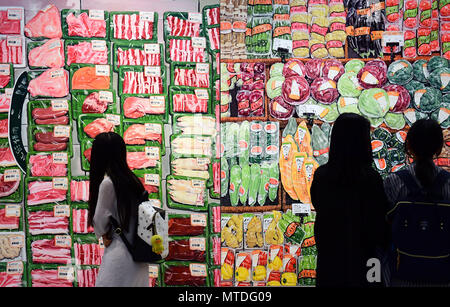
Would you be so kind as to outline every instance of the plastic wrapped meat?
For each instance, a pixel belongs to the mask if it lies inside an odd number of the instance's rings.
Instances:
[[[34,38],[38,38],[42,37],[47,38],[62,38],[61,22],[60,13],[57,7],[53,5],[50,5],[45,8],[39,11],[25,26],[24,32],[27,37]]]
[[[117,66],[119,67],[125,65],[134,65],[157,66],[161,66],[161,55],[159,54],[146,53],[144,50],[135,48],[123,49],[119,46],[117,49]]]
[[[92,19],[84,12],[76,17],[72,12],[66,16],[66,21],[68,29],[68,36],[76,36],[89,38],[92,37],[98,37],[102,38],[106,37],[106,24],[105,20]]]
[[[110,76],[97,75],[96,71],[96,67],[87,66],[81,68],[74,72],[71,82],[72,84],[72,89],[96,89],[100,90],[105,89],[110,89]]]
[[[23,53],[24,51],[22,47],[22,44],[12,45],[8,44],[8,43],[7,39],[3,39],[1,40],[0,41],[0,63],[22,64],[23,60]]]
[[[0,120],[0,138],[8,138],[8,118]]]
[[[146,153],[143,151],[141,152],[127,152],[127,158],[126,156],[128,166],[131,170],[138,169],[143,169],[147,168],[154,167],[156,166],[158,161],[154,159],[149,158]]]
[[[46,263],[67,264],[71,263],[72,258],[71,254],[71,250],[70,246],[66,247],[58,246],[56,244],[55,239],[43,239],[31,242],[31,247],[32,259],[33,263]]]
[[[108,64],[108,49],[104,47],[104,50],[94,50],[92,42],[86,41],[82,41],[75,45],[67,45],[67,66],[74,63],[89,64],[100,64],[104,65]]]
[[[10,274],[6,272],[0,272],[0,288],[7,287],[21,287],[22,285],[22,275],[20,274]]]
[[[21,9],[21,14],[22,14],[21,18],[15,19],[11,18],[10,20],[8,17],[8,10],[4,10],[0,11],[0,34],[2,35],[15,34],[21,34],[21,19],[24,18],[23,13],[23,9]]]
[[[28,56],[28,63],[30,67],[39,67],[60,68],[64,66],[64,58],[65,60],[63,43],[60,39],[56,38],[57,39],[52,39],[46,42],[42,45],[34,48],[29,51]]]
[[[0,209],[0,230],[8,230],[19,229],[20,216],[6,216],[6,209],[4,208],[2,209]]]
[[[1,173],[0,176],[0,198],[6,197],[14,193],[18,189],[20,184],[20,180],[18,181],[9,181],[5,182],[4,179],[4,174]]]
[[[4,93],[2,94],[0,94],[0,113],[10,112],[9,111],[9,109],[11,101],[11,97],[8,95]]]
[[[154,193],[158,193],[159,191],[159,185],[147,184],[146,185],[145,178],[143,177],[138,177],[139,181],[140,180],[144,187],[146,191],[150,194]]]
[[[71,201],[74,202],[88,202],[89,200],[89,181],[85,180],[82,181],[72,180],[70,185],[71,197]]]
[[[220,11],[219,7],[213,7],[215,8],[210,8],[206,10],[207,24],[208,25],[212,25],[219,24],[220,16]]]
[[[33,205],[37,205],[49,203],[60,202],[67,200],[67,191],[60,189],[54,189],[52,181],[33,181],[28,184],[28,188],[27,203],[29,206]]]
[[[167,27],[169,31],[169,35],[171,36],[186,37],[196,37],[200,36],[201,24],[199,23],[191,22],[191,21],[174,16],[167,16]]]
[[[145,20],[141,18],[139,14],[118,14],[113,16],[113,39],[134,40],[149,40],[153,39],[153,21]]]
[[[98,92],[93,92],[87,96],[83,102],[82,107],[82,113],[93,113],[97,114],[99,113],[103,113],[107,110],[108,106],[108,102],[103,100],[100,100],[100,96]]]
[[[67,176],[67,164],[54,163],[52,154],[43,155],[31,155],[29,159],[29,164],[31,176],[36,177],[50,177]]]
[[[127,145],[143,145],[147,142],[145,140],[156,141],[160,144],[162,143],[162,129],[161,125],[157,124],[153,124],[153,129],[147,129],[145,124],[133,124],[125,131],[123,136],[124,140]]]
[[[166,109],[165,105],[165,101],[163,102],[152,102],[151,98],[147,98],[137,97],[132,96],[126,98],[123,104],[123,108],[124,116],[128,118],[140,118],[148,114],[164,114]]]
[[[185,86],[198,87],[205,88],[209,88],[210,82],[209,74],[197,73],[195,68],[192,69],[176,68],[174,70],[174,85]]]
[[[68,72],[60,68],[54,68],[45,71],[37,77],[33,79],[29,82],[28,89],[31,96],[41,96],[59,98],[67,96],[69,92],[68,77]]]
[[[10,148],[9,146],[5,147],[0,147],[0,167],[14,166],[16,163]]]
[[[201,113],[206,113],[208,110],[208,99],[202,99],[198,98],[195,94],[174,94],[173,97],[173,108],[174,112]]]
[[[69,137],[55,137],[53,131],[49,131],[47,132],[36,132],[34,136],[36,143],[33,144],[33,149],[36,151],[61,151],[66,149],[69,141]]]
[[[53,210],[48,211],[37,211],[29,212],[27,218],[30,235],[55,234],[69,234],[69,217],[63,217],[55,216]]]
[[[31,279],[32,287],[73,287],[72,282],[66,279],[59,278],[58,271],[57,269],[50,269],[46,270],[42,269],[35,269],[31,270],[31,274],[30,279]]]
[[[165,260],[168,261],[172,260],[185,261],[191,261],[206,262],[206,254],[204,250],[197,249],[193,250],[191,248],[190,239],[181,239],[179,240],[175,240],[169,241],[169,252]]]
[[[32,117],[36,125],[48,125],[53,124],[66,125],[69,123],[69,119],[67,114],[68,112],[64,110],[60,110],[54,111],[51,107],[46,108],[34,108],[32,111]]]
[[[211,48],[210,46],[211,51],[212,50],[219,50],[220,48],[220,37],[219,28],[217,27],[215,28],[208,29],[208,36]]]
[[[99,269],[95,267],[91,268],[87,268],[78,269],[77,272],[77,281],[78,287],[95,287],[96,280],[98,273]]]
[[[169,215],[168,230],[168,236],[191,236],[200,235],[204,234],[205,230],[205,226],[193,225],[192,220],[193,218],[190,216],[184,217],[186,216],[180,216],[170,217]]]
[[[205,53],[205,49],[201,48],[193,47],[191,40],[181,39],[170,39],[169,45],[170,55],[170,60],[178,62],[206,62],[207,60]]]
[[[189,285],[190,286],[204,286],[206,283],[206,277],[192,276],[189,266],[183,265],[170,265],[165,269],[164,282],[165,284],[171,286]]]
[[[145,72],[130,71],[126,71],[124,74],[123,84],[122,86],[123,90],[123,94],[163,94],[163,82],[161,77],[145,76]]]
[[[98,118],[93,121],[84,127],[83,131],[91,138],[95,138],[98,134],[105,132],[113,132],[114,130],[114,125],[110,122],[104,118]]]
[[[93,243],[88,243],[82,244],[78,243],[74,243],[74,248],[75,260],[77,265],[99,265],[101,264],[102,254],[99,244]]]
[[[94,231],[93,227],[88,225],[88,210],[86,209],[73,209],[72,212],[72,224],[73,232],[76,233],[83,233],[81,234],[93,233]]]

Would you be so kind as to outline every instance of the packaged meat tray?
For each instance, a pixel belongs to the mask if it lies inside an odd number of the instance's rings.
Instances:
[[[34,42],[28,42],[27,47],[28,62],[28,66],[32,69],[61,68],[64,66],[65,61],[64,44],[62,40],[58,38],[54,38],[46,41]]]
[[[212,82],[211,73],[211,65],[208,63],[173,63],[171,66],[171,85],[204,88],[209,88]]]
[[[107,65],[111,65],[111,43],[105,40],[88,40],[84,41],[76,40],[67,40],[67,38],[64,42],[65,60],[66,69],[70,69],[69,68],[71,64],[86,64]]]
[[[13,155],[7,139],[0,139],[0,167],[8,167],[15,166],[17,165],[15,159]]]
[[[55,5],[51,4],[44,8],[39,11],[33,18],[26,23],[24,30],[25,35],[29,38],[33,40],[42,40],[48,38],[50,39],[55,38],[62,38],[61,22],[61,18],[59,9]]]
[[[28,128],[28,144],[30,153],[47,152],[68,152],[69,157],[72,157],[72,127],[69,125],[30,125]]]
[[[26,276],[26,262],[18,261],[9,261],[11,262],[0,263],[0,288],[7,287],[25,287],[27,283]]]
[[[0,7],[0,35],[24,35],[24,24],[25,16],[23,7],[14,7]]]
[[[209,271],[209,278],[210,286],[213,287],[220,287],[221,285],[221,279],[220,281],[221,274],[221,270],[220,266],[210,266]]]
[[[13,91],[13,88],[3,88],[5,89],[0,89],[0,113],[8,113],[11,102],[12,95]]]
[[[109,12],[102,10],[86,10],[64,9],[61,10],[62,30],[63,39],[87,39],[91,38],[94,39],[98,38],[109,39]]]
[[[208,51],[210,54],[214,51],[219,51],[220,49],[220,27],[219,25],[217,26],[211,27],[204,29],[204,36],[206,37],[207,41],[207,47]]]
[[[158,12],[131,11],[114,11],[110,13],[110,20],[109,24],[110,30],[110,40],[114,42],[129,41],[127,42],[131,45],[142,42],[157,43]]]
[[[202,36],[202,20],[203,18],[202,13],[192,12],[165,12],[163,16],[164,30],[164,38],[166,41],[168,37],[197,37]]]
[[[9,167],[5,168],[1,167],[0,170],[0,203],[20,203],[23,198],[23,175],[20,169],[16,167]]]
[[[149,199],[158,200],[160,202],[154,202],[153,205],[162,204],[162,177],[161,168],[155,168],[150,170],[135,170],[133,171],[138,178],[143,184],[145,189],[149,194]]]
[[[69,76],[68,72],[61,68],[52,68],[42,71],[29,71],[27,76],[29,81],[28,87],[28,91],[30,95],[30,99],[47,98],[61,98],[66,97],[69,93]]]
[[[176,209],[198,211],[208,211],[208,201],[206,185],[206,180],[189,178],[191,177],[169,175],[167,178],[167,206],[172,209]]]
[[[198,155],[210,157],[213,157],[213,146],[214,142],[213,138],[206,136],[191,135],[179,134],[174,134],[170,136],[171,147],[171,154],[178,155]]]
[[[92,226],[88,225],[88,209],[89,205],[88,204],[80,203],[74,203],[76,204],[71,204],[72,216],[72,233],[75,234],[93,234],[94,230]]]
[[[90,184],[89,180],[89,176],[77,176],[75,177],[71,177],[70,185],[71,199],[72,204],[75,203],[87,203],[89,200],[89,188]]]
[[[178,214],[169,214],[168,231],[168,236],[195,236],[206,235],[208,232],[207,222],[208,220],[208,213],[200,213]]]
[[[84,114],[117,114],[116,94],[114,90],[72,90],[71,93],[73,110],[72,112],[74,120],[77,120],[79,115]]]
[[[207,181],[207,187],[211,187],[213,182],[212,181],[213,177],[212,168],[212,159],[206,156],[194,155],[173,155],[173,153],[170,157],[170,164],[171,166],[170,170],[172,175],[200,179]]]
[[[213,170],[212,177],[212,186],[208,189],[210,189],[210,197],[213,198],[218,199],[220,198],[221,180],[221,175],[220,160],[218,159],[214,159],[212,165],[212,172]]]
[[[220,204],[211,203],[209,206],[209,226],[210,234],[220,234],[221,230],[221,215]],[[220,245],[220,240],[219,243]]]
[[[208,270],[207,264],[202,263],[169,261],[161,264],[163,279],[163,286],[169,287],[178,286],[190,286],[199,287],[204,286],[209,287]]]
[[[7,114],[1,114],[0,112],[0,139],[7,139],[9,134],[8,131],[9,122]]]
[[[127,162],[130,169],[134,171],[147,170],[145,171],[152,170],[158,170],[158,173],[161,173],[161,150],[159,146],[152,145],[154,146],[126,146],[127,152]]]
[[[52,100],[30,100],[27,105],[28,115],[28,123],[31,125],[69,125],[72,112],[71,108],[72,109],[70,101],[66,99],[56,99]]]
[[[90,161],[93,139],[87,138],[85,138],[81,140],[80,145],[81,167],[83,171],[89,171],[90,169]]]
[[[98,276],[99,268],[98,266],[84,266],[82,267],[78,267],[77,266],[75,276],[76,274],[76,286],[79,287],[95,287],[97,276]]]
[[[50,205],[34,206],[28,207],[26,212],[27,236],[46,235],[55,235],[59,234],[70,235],[72,226],[71,223],[71,212],[70,205],[66,204],[61,204],[59,205]]]
[[[12,261],[26,261],[25,240],[25,236],[24,232],[0,232],[0,263],[4,263]]]
[[[167,257],[164,259],[167,261],[194,261],[203,263],[207,262],[209,258],[208,254],[209,248],[209,243],[206,237],[201,236],[199,237],[169,237],[169,249]]]
[[[22,216],[22,206],[19,204],[2,204],[0,207],[0,232],[19,231],[23,229]]]
[[[26,66],[26,49],[25,40],[22,36],[10,35],[0,35],[0,64],[14,64],[14,68],[22,68]]]
[[[169,120],[169,104],[168,100],[167,95],[163,94],[124,94],[120,96],[121,105],[121,109],[125,120],[126,119],[138,119],[144,122],[148,121],[157,120],[162,121],[167,124]]]
[[[68,152],[41,152],[37,153],[27,153],[27,177],[64,177],[69,175],[71,167],[71,160]]]
[[[70,235],[40,235],[36,236],[27,236],[27,252],[28,262],[35,264],[59,264],[68,265],[72,263],[72,239]]]
[[[113,82],[112,66],[110,65],[79,64],[72,64],[70,67],[70,90],[104,90],[113,89]]]
[[[120,66],[163,66],[164,56],[163,44],[153,43],[140,43],[139,45],[135,43],[131,46],[126,42],[114,43],[113,63],[114,65],[114,71],[118,72]]]
[[[64,265],[48,264],[33,264],[30,263],[27,265],[28,269],[28,287],[75,287],[75,280],[74,267],[69,265],[69,266]]]
[[[235,251],[232,249],[224,247],[222,247],[221,250],[221,271],[220,286],[232,286],[234,274],[233,274],[235,266]]]
[[[14,69],[12,64],[0,64],[0,89],[11,88],[15,87],[14,86],[15,79],[14,78]]]
[[[73,252],[75,264],[77,266],[83,266],[87,265],[92,266],[99,266],[101,263],[102,257],[104,253],[104,248],[99,242],[95,235],[74,235],[72,240],[73,246]]]
[[[34,177],[32,178],[30,177],[25,179],[25,184],[27,188],[25,203],[27,207],[48,204],[66,204],[70,197],[70,181],[69,177],[51,177],[53,178],[46,177],[38,178]]]
[[[210,89],[203,88],[185,87],[171,86],[169,88],[170,110],[170,114],[181,113],[212,113],[211,100],[211,93]]]
[[[143,123],[143,122],[139,120],[134,120],[128,119],[123,121],[123,137],[126,145],[140,145],[155,146],[159,146],[161,150],[161,155],[165,155],[165,141],[164,126],[162,122],[158,121],[147,122]]]
[[[203,27],[208,27],[218,25],[220,24],[220,6],[218,5],[207,5],[202,8],[203,21]]]
[[[120,135],[123,135],[122,128],[122,120],[120,115],[116,114],[80,114],[77,121],[78,129],[78,138],[80,142],[86,138],[94,139],[99,134],[105,132],[115,132]]]
[[[221,241],[220,234],[210,234],[209,237],[209,242],[208,261],[209,265],[214,266],[220,266],[221,262]],[[220,218],[219,220],[219,225],[220,223]]]
[[[165,65],[160,66],[120,66],[119,71],[119,91],[120,95],[125,94],[165,94],[167,86],[166,71]]]
[[[179,62],[195,62],[204,63],[209,62],[209,55],[207,51],[207,43],[205,37],[167,37],[165,41],[166,43],[166,63]]]
[[[216,120],[213,115],[203,114],[173,114],[173,134],[178,134],[178,133],[190,135],[201,135],[215,137],[218,133],[216,125]]]

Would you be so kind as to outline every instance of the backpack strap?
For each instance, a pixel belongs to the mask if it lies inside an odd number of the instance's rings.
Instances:
[[[129,251],[131,252],[133,249],[131,246],[131,245],[126,237],[119,224],[115,218],[111,217],[111,221],[112,227],[113,232],[119,235]]]

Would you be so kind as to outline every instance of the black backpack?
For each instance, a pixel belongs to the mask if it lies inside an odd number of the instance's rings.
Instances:
[[[402,180],[409,192],[407,197],[403,200],[398,201],[394,208],[387,213],[392,222],[392,241],[393,245],[392,254],[392,276],[401,280],[416,282],[439,283],[446,283],[450,281],[450,204],[442,198],[442,190],[450,177],[448,172],[444,171],[439,172],[431,189],[420,188],[411,173],[407,170],[403,170],[396,173]]]
[[[139,201],[135,203],[132,211],[133,213],[131,219],[134,219],[135,223],[135,228],[131,230],[133,237],[133,243],[130,243],[123,232],[118,221],[111,217],[112,231],[119,235],[126,246],[132,257],[135,262],[153,263],[162,261],[161,255],[157,254],[152,251],[152,246],[144,241],[138,234],[137,230],[138,224],[138,209],[140,204],[148,200],[148,192],[145,190]],[[165,215],[164,210],[155,208],[160,214]]]

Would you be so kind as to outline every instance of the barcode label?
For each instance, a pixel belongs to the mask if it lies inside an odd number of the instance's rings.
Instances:
[[[9,8],[11,9],[7,9],[7,18],[10,20],[18,20],[22,19],[22,11],[21,9],[17,9]]]
[[[204,37],[192,37],[191,39],[192,47],[194,48],[198,48],[205,49],[206,47],[206,38]]]
[[[51,102],[51,106],[53,111],[68,111],[69,109],[68,101],[66,100],[52,100]]]
[[[207,219],[205,214],[192,214],[191,217],[191,225],[194,226],[199,226],[206,227],[207,223]]]
[[[4,177],[3,181],[6,182],[15,182],[20,181],[21,177],[21,173],[19,169],[6,169],[4,173]]]
[[[188,21],[194,23],[202,23],[202,14],[200,13],[190,13],[192,12],[188,13]]]
[[[201,180],[192,180],[192,187],[195,188],[205,188],[205,182]]]
[[[144,75],[147,77],[161,77],[161,67],[157,66],[145,66],[144,69]]]
[[[74,277],[74,271],[73,267],[65,266],[60,266],[59,268],[58,266],[57,273],[58,279],[73,281]]]
[[[145,126],[145,131],[146,135],[148,133],[162,134],[162,126],[160,124],[146,123]]]
[[[68,178],[64,177],[60,178],[54,178],[52,179],[53,189],[66,190],[68,190]]]
[[[99,100],[101,101],[112,102],[114,101],[113,97],[113,93],[109,91],[99,91]]]
[[[160,54],[160,48],[159,44],[144,44],[144,53],[149,54]]]
[[[207,99],[205,100],[209,99],[209,94],[207,90],[205,89],[196,89],[195,91],[195,95],[196,95],[198,99]]]
[[[8,64],[0,64],[0,75],[9,76],[10,74],[10,65]]]
[[[165,96],[150,96],[149,100],[150,102],[150,106],[161,106],[165,105]]]
[[[105,51],[107,49],[106,45],[106,41],[100,40],[92,40],[91,42],[92,48],[93,50],[98,51]]]
[[[64,76],[64,70],[62,69],[57,69],[51,72],[51,78],[60,78]]]
[[[89,14],[88,14],[90,19],[99,20],[104,20],[104,11],[102,10],[89,10]]]
[[[7,46],[10,47],[18,47],[22,45],[22,38],[19,36],[11,36],[7,37]]]
[[[197,164],[200,166],[204,166],[209,164],[210,162],[211,161],[207,158],[197,158]]]
[[[206,265],[204,264],[197,264],[191,263],[189,266],[191,275],[195,277],[206,277],[207,275]]]
[[[13,235],[9,236],[9,241],[10,247],[16,248],[20,248],[24,247],[24,236],[20,234],[16,235]]]
[[[21,206],[19,205],[6,205],[5,208],[5,217],[20,217],[21,213]]]
[[[210,68],[209,63],[197,63],[196,66],[196,73],[201,74],[209,74],[209,70]]]
[[[71,237],[66,235],[56,235],[54,239],[55,241],[55,246],[58,247],[71,247]]]
[[[96,75],[99,76],[105,76],[109,77],[110,75],[110,70],[109,65],[96,65],[95,67],[96,71]]]
[[[55,125],[53,133],[54,137],[70,137],[70,126],[60,125],[56,126]]]
[[[145,147],[145,152],[146,156],[150,159],[155,159],[159,160],[160,156],[160,154],[159,147]]]
[[[69,205],[55,205],[54,208],[54,216],[57,217],[69,217],[70,215],[70,209]]]
[[[67,152],[57,152],[52,154],[52,159],[54,164],[68,164],[68,156]]]
[[[145,181],[145,185],[159,186],[160,184],[160,179],[158,174],[145,174],[144,177]]]
[[[19,275],[23,274],[23,263],[20,261],[12,261],[7,263],[6,272],[7,274],[14,275]]]
[[[152,278],[158,278],[159,273],[158,275],[159,269],[158,271],[158,266],[154,265],[149,265],[149,277]]]
[[[120,115],[112,114],[106,114],[106,118],[108,122],[110,122],[115,126],[119,126],[120,124]]]
[[[190,238],[189,240],[190,248],[191,250],[195,250],[204,251],[206,250],[206,239],[204,238]]]
[[[154,20],[154,12],[139,12],[140,19],[144,21],[149,21],[153,22]]]

